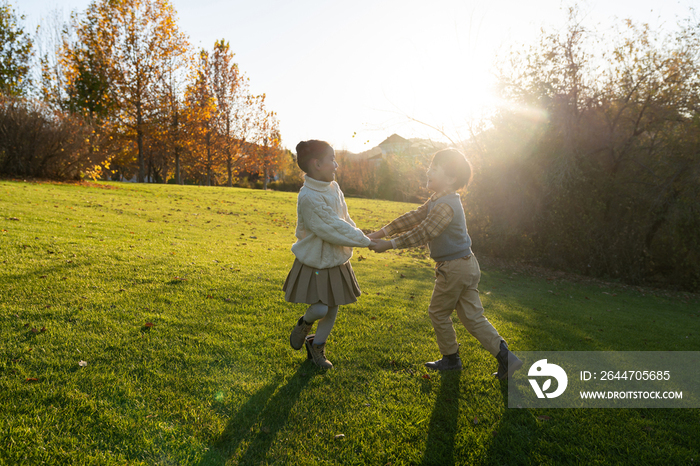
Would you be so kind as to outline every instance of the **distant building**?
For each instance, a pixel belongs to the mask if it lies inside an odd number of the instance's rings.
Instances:
[[[392,134],[392,135],[379,144],[378,146],[381,150],[383,155],[394,154],[400,155],[408,153],[411,147],[411,142],[408,140],[396,134]]]
[[[432,153],[446,145],[435,142],[421,139],[408,140],[396,134],[392,134],[378,145],[368,150],[358,153],[354,153],[347,151],[337,151],[338,155],[342,154],[350,160],[369,160],[377,162],[377,163],[391,155],[415,157]]]

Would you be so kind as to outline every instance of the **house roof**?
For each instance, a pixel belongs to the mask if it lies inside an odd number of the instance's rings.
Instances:
[[[391,144],[410,144],[410,141],[396,134],[392,134],[392,135],[379,144],[380,147],[384,145]]]

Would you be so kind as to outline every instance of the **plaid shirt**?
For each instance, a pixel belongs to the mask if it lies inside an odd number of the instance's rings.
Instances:
[[[452,192],[450,191],[442,191],[435,194],[424,204],[417,209],[401,216],[382,228],[386,236],[391,236],[402,233],[405,233],[391,240],[393,249],[398,249],[414,247],[424,245],[439,235],[445,230],[452,220],[454,213],[451,207],[446,204],[437,204],[428,214],[428,203]]]

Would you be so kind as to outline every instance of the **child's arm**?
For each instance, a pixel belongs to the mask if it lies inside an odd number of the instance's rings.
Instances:
[[[303,216],[306,227],[322,240],[335,245],[350,247],[367,247],[372,240],[363,234],[361,230],[351,225],[345,220],[340,218],[336,212],[329,206],[324,203],[316,202],[307,198],[300,201],[300,212]]]
[[[417,209],[402,215],[383,227],[379,230],[368,235],[368,237],[374,240],[382,238],[386,236],[390,236],[408,231],[426,219],[428,215],[428,201]]]
[[[370,235],[370,238],[375,241],[376,245],[370,248],[376,252],[383,252],[391,248],[398,249],[420,246],[427,243],[439,235],[445,230],[452,220],[454,213],[451,207],[446,204],[437,204],[431,211],[424,221],[414,228],[400,236],[390,241],[385,241],[375,238]]]

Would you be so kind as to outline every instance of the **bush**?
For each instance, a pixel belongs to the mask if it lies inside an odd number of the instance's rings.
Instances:
[[[294,192],[298,192],[301,188],[303,184],[303,181],[293,180],[288,181],[284,180],[276,180],[268,183],[268,189],[279,191]]]
[[[56,179],[79,179],[86,172],[96,173],[95,166],[104,161],[104,157],[90,151],[89,139],[93,133],[92,127],[80,118],[51,110],[39,101],[5,97],[0,97],[0,174],[9,176],[32,177]]]

